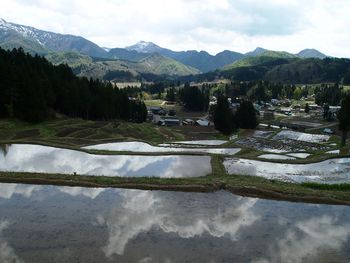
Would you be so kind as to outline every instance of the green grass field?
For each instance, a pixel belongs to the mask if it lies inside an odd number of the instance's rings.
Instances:
[[[228,139],[211,127],[189,126],[180,126],[170,127],[158,126],[151,123],[135,123],[120,121],[90,121],[79,119],[64,118],[44,122],[37,124],[32,124],[13,119],[0,119],[0,143],[34,143],[55,146],[75,148],[86,145],[117,141],[144,141],[153,144],[181,140],[204,139]]]

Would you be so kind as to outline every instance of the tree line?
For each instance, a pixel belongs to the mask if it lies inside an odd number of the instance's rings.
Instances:
[[[199,88],[195,86],[190,86],[190,84],[189,83],[185,83],[184,87],[179,89],[179,99],[184,105],[186,109],[193,111],[207,111],[209,106],[209,89],[201,88]]]
[[[147,109],[142,101],[130,98],[127,92],[114,86],[110,83],[97,80],[76,77],[67,65],[62,65],[54,66],[44,58],[37,55],[32,56],[21,49],[14,49],[11,51],[6,51],[0,48],[0,117],[14,117],[31,122],[39,122],[51,117],[56,111],[71,117],[78,117],[88,119],[119,119],[136,121],[141,122],[145,120],[147,115]]]
[[[213,117],[215,129],[223,133],[228,135],[236,131],[240,128],[247,129],[255,129],[258,123],[257,113],[252,102],[247,100],[243,100],[240,105],[235,112],[231,108],[227,97],[219,94],[217,100],[217,104],[212,108],[213,113]]]
[[[260,80],[258,81],[241,82],[233,81],[224,85],[223,93],[227,96],[232,98],[243,97],[253,101],[269,101],[272,99],[292,99],[299,100],[303,97],[314,96],[316,104],[321,105],[327,103],[330,105],[339,105],[342,96],[343,88],[338,83],[330,84],[307,85],[299,86],[292,84],[277,83]]]

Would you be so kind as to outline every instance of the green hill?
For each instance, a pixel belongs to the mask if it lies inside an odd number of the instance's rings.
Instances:
[[[271,51],[267,50],[255,56],[249,56],[244,58],[224,67],[225,68],[222,69],[227,70],[240,67],[249,67],[254,66],[273,61],[277,59],[288,59],[297,58],[297,56],[287,52],[281,51]]]
[[[192,68],[174,60],[160,55],[156,53],[150,55],[147,57],[138,61],[117,60],[101,59],[94,58],[91,62],[83,63],[79,66],[75,67],[74,70],[79,76],[83,76],[95,78],[105,79],[106,74],[108,73],[108,80],[112,73],[129,72],[128,76],[129,75],[136,77],[141,74],[148,74],[177,76],[181,76],[197,74],[200,72],[196,69]],[[81,61],[80,57],[76,58]],[[115,74],[116,76],[119,74]]]
[[[60,52],[58,53],[50,53],[45,56],[46,59],[55,65],[62,64],[66,64],[72,68],[75,68],[81,65],[87,65],[91,63],[93,61],[91,57],[75,52]]]
[[[290,83],[306,83],[337,82],[350,83],[350,59],[327,58],[323,59],[311,58],[306,59],[296,58],[283,58],[261,57],[254,57],[240,62],[241,64],[237,63],[234,67],[226,68],[217,73],[226,78],[243,81],[258,80],[268,80],[273,82]]]
[[[41,45],[37,42],[30,39],[24,37],[14,32],[6,32],[1,34],[0,35],[0,47],[6,50],[11,50],[14,48],[22,48],[27,52],[34,55],[35,54],[43,54],[47,53],[47,49],[46,49]]]
[[[199,70],[183,64],[173,59],[166,57],[162,56],[158,53],[154,53],[149,56],[143,59],[137,63],[137,71],[144,73],[150,73],[162,75],[180,75],[178,76],[188,75],[199,74],[200,72]]]

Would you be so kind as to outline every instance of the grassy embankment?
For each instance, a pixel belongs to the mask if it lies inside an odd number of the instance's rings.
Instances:
[[[0,182],[44,184],[93,187],[120,187],[140,189],[161,190],[194,191],[204,192],[221,190],[227,190],[239,195],[255,197],[260,197],[279,200],[350,205],[350,184],[337,185],[303,184],[295,184],[280,182],[276,180],[267,180],[259,177],[249,176],[227,175],[222,163],[224,157],[212,155],[212,173],[208,176],[196,178],[154,178],[142,177],[136,178],[100,177],[75,175],[27,173],[0,172]],[[97,122],[72,119],[61,119],[63,120],[49,121],[34,126],[20,121],[0,120],[0,143],[35,143],[77,149],[82,145],[112,141],[141,140],[156,143],[165,141],[196,138],[201,132],[182,130],[178,128],[171,128],[157,127],[150,124],[145,124]],[[211,133],[206,134],[207,138],[224,138],[220,135],[212,131]],[[247,155],[252,155],[251,150],[243,149]]]
[[[98,121],[88,121],[80,119],[62,119],[43,122],[39,124],[29,124],[22,121],[5,119],[7,120],[0,120],[0,143],[30,143],[41,144],[64,147],[75,148],[85,145],[97,144],[114,141],[129,141],[136,140],[148,142],[154,144],[164,142],[180,140],[203,139],[224,139],[226,138],[212,128],[204,127],[190,127],[186,126],[178,127],[162,127],[154,125],[150,123],[142,123],[142,124],[119,121],[110,122]]]

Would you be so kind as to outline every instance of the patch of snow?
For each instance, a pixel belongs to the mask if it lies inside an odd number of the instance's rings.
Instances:
[[[223,140],[194,140],[190,141],[183,141],[173,142],[176,144],[181,144],[198,145],[206,145],[210,146],[221,145],[226,143],[229,141]]]
[[[304,159],[310,156],[312,154],[306,153],[289,153],[286,155],[298,158]]]
[[[340,154],[340,150],[338,149],[336,150],[327,151],[326,154]]]
[[[181,148],[185,146],[187,148],[204,148],[208,146],[202,145],[185,145],[174,143],[161,143],[163,144],[159,144],[156,146],[165,147],[172,147]]]
[[[297,158],[285,155],[271,154],[264,154],[257,157],[265,159],[285,160],[294,160]]]
[[[264,127],[268,127],[268,124],[259,123],[259,126]]]
[[[232,135],[229,137],[229,140],[234,140],[238,138],[238,135],[236,134]]]

